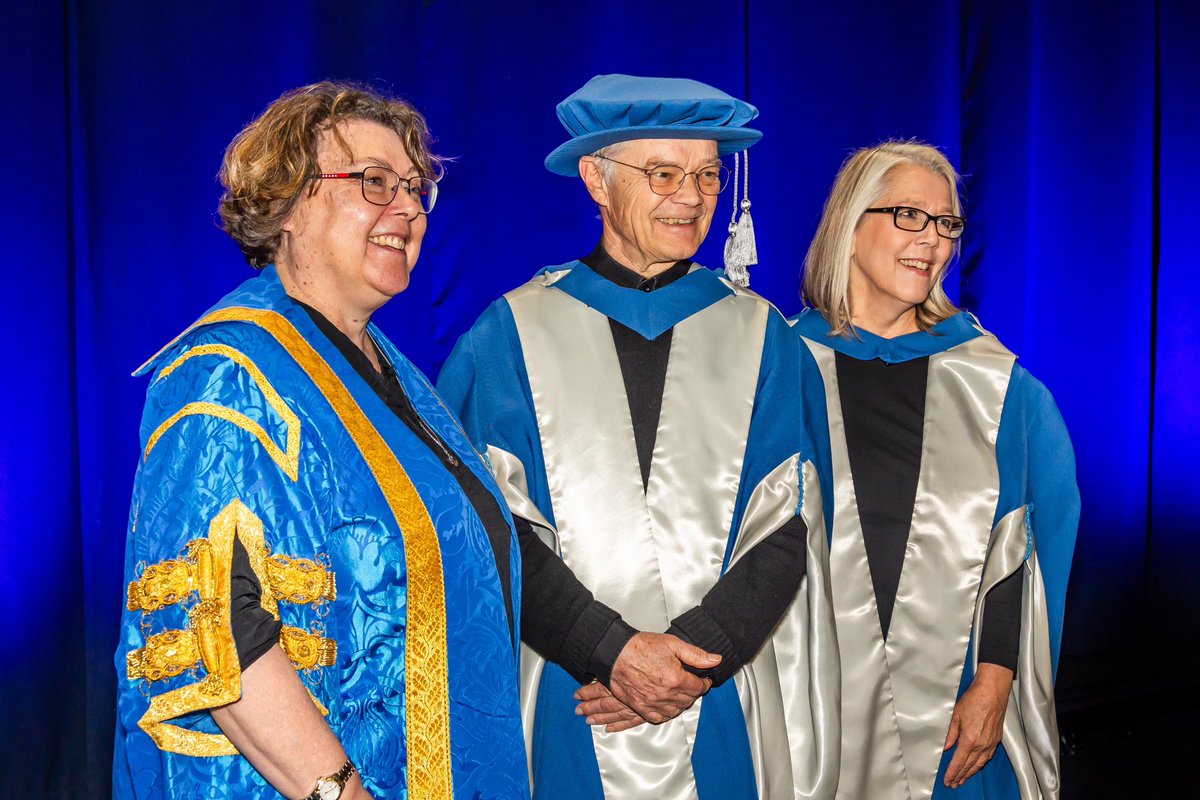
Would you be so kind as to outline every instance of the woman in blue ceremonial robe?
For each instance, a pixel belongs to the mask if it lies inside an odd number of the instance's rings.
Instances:
[[[407,286],[437,194],[441,171],[423,117],[408,104],[350,84],[320,83],[287,93],[240,133],[224,155],[220,219],[259,273],[229,294],[138,371],[153,372],[141,427],[142,452],[132,500],[126,558],[127,604],[116,658],[119,680],[114,796],[143,798],[520,798],[529,794],[518,699],[519,555],[510,514],[485,464],[425,378],[370,321],[372,313]]]
[[[1053,398],[973,316],[952,306],[941,283],[966,227],[960,207],[957,172],[937,149],[914,142],[888,142],[856,152],[842,165],[805,263],[804,296],[811,306],[791,323],[813,355],[824,377],[833,477],[833,524],[830,571],[842,672],[842,754],[837,797],[867,800],[908,800],[920,797],[1056,799],[1061,791],[1053,691],[1067,581],[1080,511],[1072,445]]]

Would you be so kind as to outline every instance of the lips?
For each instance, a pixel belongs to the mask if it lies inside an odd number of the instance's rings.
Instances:
[[[370,243],[400,251],[404,251],[408,240],[396,234],[382,234],[367,238]]]

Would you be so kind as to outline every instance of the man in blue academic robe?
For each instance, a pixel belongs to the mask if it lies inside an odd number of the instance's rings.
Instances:
[[[828,555],[818,465],[809,431],[824,433],[825,420],[805,419],[795,381],[799,374],[811,408],[823,408],[817,367],[774,308],[756,293],[690,261],[705,238],[729,171],[719,157],[744,150],[762,136],[747,126],[757,109],[697,81],[608,75],[596,77],[557,107],[570,138],[545,160],[552,173],[581,178],[603,221],[602,239],[589,256],[548,268],[492,304],[458,343],[439,380],[439,389],[490,463],[517,522],[523,560],[522,701],[534,794],[543,798],[833,797],[838,768],[838,668],[827,572]]]

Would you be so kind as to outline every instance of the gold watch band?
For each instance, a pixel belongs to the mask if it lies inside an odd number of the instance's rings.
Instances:
[[[338,800],[345,788],[346,784],[356,769],[352,759],[348,757],[339,770],[333,774],[319,777],[316,781],[313,791],[301,800]]]

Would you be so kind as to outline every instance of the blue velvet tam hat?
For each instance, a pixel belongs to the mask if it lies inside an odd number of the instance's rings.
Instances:
[[[700,139],[717,141],[720,155],[743,151],[762,138],[760,131],[744,127],[759,115],[755,107],[703,83],[687,79],[651,78],[622,75],[600,75],[593,78],[557,106],[558,118],[572,137],[553,151],[545,160],[546,169],[556,174],[571,177],[578,176],[578,159],[617,142],[641,139]]]

